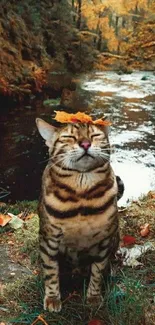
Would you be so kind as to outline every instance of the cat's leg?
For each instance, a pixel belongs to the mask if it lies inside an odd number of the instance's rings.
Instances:
[[[107,257],[104,261],[93,263],[91,266],[91,273],[90,280],[87,292],[87,303],[90,304],[98,304],[102,302],[102,296],[101,292],[102,280],[103,273],[107,265],[108,259]]]
[[[42,263],[43,275],[45,287],[44,308],[45,310],[49,310],[51,312],[59,312],[61,309],[61,298],[59,284],[59,264],[58,260],[59,242],[54,238],[48,239],[44,238],[40,238],[40,252]]]

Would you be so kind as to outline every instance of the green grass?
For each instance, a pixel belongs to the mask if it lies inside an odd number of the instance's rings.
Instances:
[[[22,212],[26,212],[28,215],[28,213],[37,212],[37,208],[38,202],[37,200],[31,201],[25,200],[23,201],[18,201],[14,204],[9,204],[0,206],[0,213],[2,213],[6,214],[8,212],[17,215]]]
[[[34,215],[31,219],[26,222],[26,226],[27,227],[18,229],[15,234],[17,240],[20,246],[20,250],[22,253],[26,253],[29,257],[31,264],[33,264],[37,263],[39,256],[39,245],[38,240],[39,224],[39,220],[38,215]]]
[[[75,324],[81,325],[88,324],[88,321],[94,318],[103,320],[105,324],[122,325],[134,325],[143,324],[145,311],[147,307],[147,294],[146,289],[141,282],[136,280],[121,273],[120,277],[116,281],[111,280],[105,290],[103,303],[99,306],[93,308],[85,304],[84,298],[85,284],[83,286],[80,296],[64,301],[62,310],[59,314],[44,312],[42,308],[43,294],[43,284],[39,277],[29,277],[20,283],[8,286],[8,292],[9,296],[16,300],[18,304],[18,308],[17,313],[20,315],[14,318],[10,317],[9,321],[18,324],[31,324],[38,315],[42,314],[47,323],[55,325],[58,324],[66,325],[70,324],[74,325]]]

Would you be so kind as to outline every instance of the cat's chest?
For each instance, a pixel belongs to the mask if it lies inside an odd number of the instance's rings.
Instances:
[[[67,222],[62,228],[63,236],[61,242],[61,246],[68,247],[72,249],[76,249],[77,251],[86,250],[88,249],[107,236],[109,232],[109,223],[108,216],[106,219],[106,216],[99,215],[99,216],[90,217],[86,218],[76,218],[76,220],[72,220]]]
[[[89,263],[89,258],[95,256],[99,256],[101,249],[100,244],[109,245],[110,240],[109,235],[109,224],[107,220],[103,220],[103,216],[95,220],[95,219],[84,221],[71,223],[66,226],[63,230],[63,236],[59,248],[60,252],[65,253],[71,260],[74,265],[81,263]]]

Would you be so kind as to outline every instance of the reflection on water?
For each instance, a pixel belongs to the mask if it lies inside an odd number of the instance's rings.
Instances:
[[[110,133],[110,138],[111,142],[115,147],[115,152],[112,157],[112,164],[116,174],[120,175],[124,181],[126,189],[124,197],[121,199],[120,204],[124,204],[128,199],[137,198],[140,194],[148,192],[151,189],[155,188],[155,129],[155,76],[150,72],[135,72],[129,75],[119,75],[114,72],[99,72],[80,76],[80,83],[82,95],[89,104],[89,112],[96,117],[100,117],[105,113],[113,122]],[[27,106],[25,109],[18,109],[0,117],[0,153],[1,159],[0,182],[0,186],[12,193],[5,200],[37,199],[39,195],[41,178],[42,172],[47,162],[47,150],[35,127],[35,117],[39,116],[47,121],[49,116],[53,113],[53,108],[45,109],[41,103],[36,102],[34,107]],[[144,75],[146,80],[141,80]]]

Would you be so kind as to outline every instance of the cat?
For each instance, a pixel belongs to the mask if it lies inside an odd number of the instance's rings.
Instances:
[[[117,201],[122,195],[124,188],[122,181],[118,176],[116,177],[110,164],[110,154],[111,150],[109,140],[107,127],[91,124],[69,123],[57,128],[37,117],[36,122],[39,132],[45,141],[49,151],[49,160],[42,177],[42,188],[38,211],[40,219],[40,253],[42,264],[45,287],[44,309],[53,312],[59,312],[62,307],[59,280],[59,253],[62,252],[70,256],[75,263],[86,258],[90,264],[90,280],[87,292],[87,304],[93,304],[100,303],[102,299],[101,290],[102,275],[112,256],[116,252],[119,242],[119,228],[117,212]],[[119,191],[119,182],[120,184],[120,194]]]

